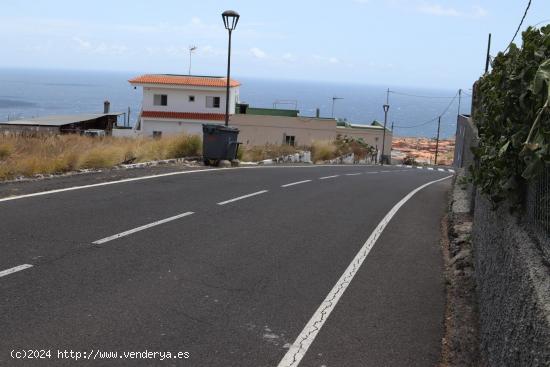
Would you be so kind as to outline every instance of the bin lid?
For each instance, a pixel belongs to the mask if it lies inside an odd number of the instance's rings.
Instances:
[[[208,131],[218,130],[219,131],[235,132],[238,133],[240,129],[236,128],[227,126],[219,124],[202,124],[203,128],[203,131],[207,130]]]

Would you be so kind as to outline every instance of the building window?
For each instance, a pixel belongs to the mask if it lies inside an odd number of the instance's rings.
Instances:
[[[220,97],[216,97],[208,96],[206,98],[206,108],[220,108]]]
[[[292,146],[296,145],[295,144],[295,136],[284,135],[284,144]]]
[[[190,97],[189,95],[189,102],[195,102],[195,96],[191,95]]]
[[[157,106],[167,106],[167,104],[168,96],[164,94],[163,95],[159,95],[155,94],[154,97],[154,105]]]

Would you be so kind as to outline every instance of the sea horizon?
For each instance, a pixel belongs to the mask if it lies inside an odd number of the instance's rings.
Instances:
[[[318,107],[322,117],[332,117],[332,97],[344,98],[334,101],[334,117],[358,124],[370,124],[375,120],[383,123],[384,117],[382,106],[386,101],[386,90],[390,87],[390,108],[387,125],[388,129],[395,123],[394,136],[407,137],[435,137],[437,130],[437,116],[442,113],[441,138],[449,138],[455,134],[458,108],[457,89],[397,86],[385,86],[359,83],[286,79],[275,79],[239,76],[237,72],[233,77],[241,82],[241,101],[255,107],[299,109],[301,116],[314,116]],[[136,90],[127,82],[131,77],[145,73],[132,71],[106,71],[67,69],[53,69],[2,67],[0,71],[0,121],[50,115],[102,112],[104,99],[111,101],[111,111],[126,112],[130,106],[132,126],[135,122],[141,103],[141,89]],[[460,112],[466,114],[470,111],[471,100],[469,96],[472,92],[467,90],[463,95]],[[275,104],[278,100],[287,102]]]

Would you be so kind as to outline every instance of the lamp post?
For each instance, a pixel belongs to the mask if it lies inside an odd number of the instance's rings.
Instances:
[[[192,54],[196,49],[197,51],[197,46],[189,46],[189,71],[188,75],[191,75],[192,58]]]
[[[238,13],[232,10],[227,10],[222,13],[222,16],[224,23],[225,28],[227,29],[229,34],[228,49],[227,75],[226,98],[225,126],[228,126],[229,122],[229,116],[230,82],[230,73],[231,51],[231,40],[232,32],[236,27],[240,17]]]
[[[384,124],[383,139],[382,144],[381,165],[385,164],[384,163],[385,143],[386,130],[387,120],[387,115],[390,107],[389,104],[384,104],[383,107],[385,115],[384,120]]]

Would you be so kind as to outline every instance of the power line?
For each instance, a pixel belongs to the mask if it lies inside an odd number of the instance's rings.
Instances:
[[[394,91],[389,91],[389,93],[405,96],[412,97],[420,98],[439,99],[451,99],[455,97],[443,96],[432,96],[418,95],[405,93]]]
[[[435,118],[434,118],[423,123],[417,125],[407,126],[393,126],[396,128],[404,129],[415,128],[427,125],[435,121],[439,118],[439,116]]]
[[[508,51],[518,34],[520,30],[527,15],[529,9],[531,5],[532,0],[529,0],[526,8],[522,18],[518,27],[511,41],[508,46],[504,52],[505,53]]]
[[[407,129],[410,128],[415,128],[427,125],[437,120],[442,116],[445,115],[453,104],[457,97],[459,93],[458,90],[454,97],[451,97],[452,99],[445,109],[444,108],[443,112],[436,117],[432,119],[422,123],[416,125],[406,126],[395,126],[395,128]]]

